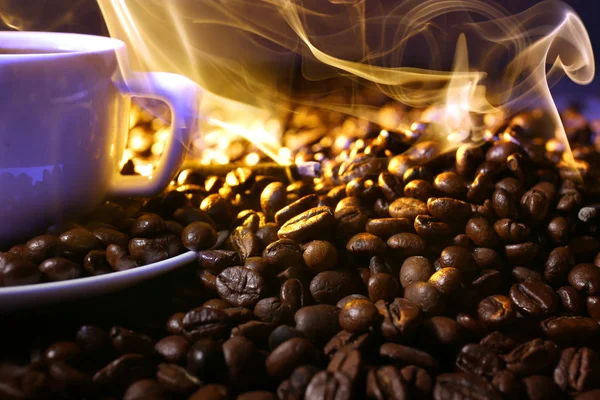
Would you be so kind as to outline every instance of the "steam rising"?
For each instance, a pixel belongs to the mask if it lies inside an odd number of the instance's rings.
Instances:
[[[438,140],[445,140],[447,147],[454,147],[467,140],[476,143],[482,139],[484,127],[475,116],[502,111],[509,116],[534,103],[543,105],[553,118],[556,131],[546,133],[562,141],[568,150],[568,142],[549,89],[565,74],[577,84],[588,84],[594,76],[595,66],[589,37],[578,15],[562,1],[545,0],[520,14],[512,15],[493,0],[404,0],[400,1],[352,0],[97,0],[111,34],[129,44],[129,61],[135,70],[168,71],[186,75],[213,94],[203,102],[205,109],[230,111],[218,117],[211,116],[213,122],[243,132],[276,159],[279,140],[277,131],[258,128],[249,134],[245,125],[256,113],[269,111],[275,114],[299,99],[291,97],[290,89],[295,71],[301,71],[304,80],[323,83],[323,98],[331,92],[324,83],[334,78],[374,88],[393,99],[413,107],[437,107]],[[371,120],[375,119],[373,109],[355,97],[348,102],[321,101],[319,106]]]

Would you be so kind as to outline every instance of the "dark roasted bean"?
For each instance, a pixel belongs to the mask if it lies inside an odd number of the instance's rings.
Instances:
[[[183,244],[188,250],[197,251],[209,249],[211,247],[216,243],[218,235],[212,226],[204,222],[197,221],[199,222],[194,222],[186,226],[181,233],[181,240]]]
[[[437,175],[434,180],[434,187],[439,191],[450,197],[460,197],[466,193],[467,187],[463,177],[452,172],[444,172]]]
[[[471,374],[459,373],[446,373],[439,375],[436,379],[436,383],[433,392],[433,398],[436,400],[454,399],[459,400],[475,399],[498,400],[502,398],[491,384],[483,378]]]
[[[39,265],[39,269],[49,281],[60,281],[79,278],[83,272],[81,266],[65,258],[51,258],[44,261]]]
[[[425,202],[434,194],[434,189],[432,185],[428,182],[420,179],[415,179],[417,180],[412,180],[405,185],[404,190],[404,197],[410,197],[418,199]]]
[[[203,338],[221,338],[228,334],[230,329],[227,314],[222,310],[211,308],[204,308],[200,309],[194,309],[185,314],[183,321],[183,328],[182,333],[191,343]]]
[[[515,222],[508,218],[504,218],[499,220],[494,223],[494,229],[497,234],[504,242],[509,243],[520,243],[526,241],[530,233],[530,229],[527,225],[520,223]]]
[[[416,232],[420,236],[426,239],[434,239],[439,237],[443,237],[449,235],[450,229],[447,224],[443,222],[437,221],[432,217],[428,215],[419,215],[415,218],[414,227]]]
[[[568,280],[571,285],[572,286],[579,291],[591,295],[596,295],[600,294],[600,268],[592,264],[589,263],[585,264],[578,264],[568,273]]]
[[[355,235],[350,238],[346,245],[346,250],[353,254],[362,255],[372,255],[384,253],[387,249],[386,244],[383,240],[378,237],[374,235],[369,233],[364,232]]]
[[[112,346],[121,354],[131,353],[148,354],[152,354],[154,350],[154,341],[146,335],[118,326],[113,326],[109,332],[109,336]]]
[[[597,354],[594,350],[585,347],[579,348],[570,347],[563,350],[559,361],[553,373],[553,380],[565,393],[571,389],[580,392],[592,389],[596,386],[596,382],[600,373],[600,360]]]
[[[405,287],[404,297],[416,305],[423,311],[427,313],[434,314],[440,313],[445,309],[445,305],[441,295],[434,286],[426,282],[416,282]]]
[[[217,292],[221,298],[227,301],[231,304],[238,307],[247,307],[255,305],[265,291],[265,283],[263,278],[255,272],[242,267],[230,267],[225,269],[217,275],[216,284],[216,288]]]
[[[469,217],[472,213],[472,208],[470,204],[456,199],[443,197],[445,198],[431,198],[427,200],[427,207],[430,214],[437,219],[446,221],[463,220]]]
[[[181,336],[175,335],[167,336],[156,343],[155,348],[156,352],[162,356],[167,362],[180,364],[184,362],[186,358],[187,352],[189,346],[189,342]]]
[[[260,195],[260,203],[262,211],[264,212],[268,219],[272,220],[277,212],[285,206],[287,202],[285,185],[280,182],[272,182],[267,185],[262,191]]]
[[[402,265],[399,275],[400,282],[403,288],[405,288],[409,285],[416,282],[427,282],[435,271],[433,264],[427,258],[420,256],[413,256],[407,258]]]
[[[202,382],[187,372],[183,367],[173,364],[159,364],[157,372],[157,380],[168,392],[182,394],[190,394],[199,388],[202,384]]]
[[[138,354],[125,354],[111,362],[103,368],[97,371],[93,377],[94,384],[100,387],[106,387],[118,385],[122,385],[125,386],[132,382],[147,376],[151,373],[151,369],[147,359],[143,356]]]
[[[557,303],[556,295],[552,288],[546,285],[542,281],[529,279],[524,282],[513,285],[510,290],[510,297],[513,302],[520,313],[532,317],[539,318],[543,318],[548,316],[556,309]]]
[[[555,248],[551,251],[545,265],[544,276],[547,281],[554,285],[559,285],[567,283],[567,277],[575,262],[570,250],[567,246]]]
[[[382,358],[395,364],[408,365],[415,365],[423,368],[429,371],[436,371],[438,367],[438,362],[434,357],[427,353],[418,349],[394,343],[384,343],[379,350],[379,354]]]
[[[288,378],[297,367],[307,364],[318,364],[319,356],[317,350],[311,341],[301,337],[293,337],[282,343],[274,349],[269,355],[266,362],[267,373],[271,376],[283,379]]]
[[[539,272],[528,268],[522,267],[514,267],[512,270],[512,275],[515,280],[520,283],[530,280],[542,281],[542,274]]]
[[[209,384],[202,387],[190,396],[188,400],[227,400],[231,398],[229,389],[225,386],[220,384]]]
[[[382,299],[390,302],[400,294],[400,286],[397,280],[387,273],[371,273],[370,277],[368,281],[367,288],[371,301],[375,302]]]
[[[298,242],[308,241],[306,240],[321,238],[329,232],[335,221],[332,210],[328,207],[317,207],[308,210],[290,219],[279,229],[278,236],[282,238],[292,239]]]
[[[497,327],[509,324],[516,320],[516,311],[511,301],[508,297],[500,295],[494,295],[485,298],[479,303],[478,310],[478,317],[487,324],[492,327]]]
[[[367,386],[366,393],[369,399],[384,400],[402,400],[409,399],[409,389],[400,371],[395,366],[382,366],[384,367],[375,368],[370,370],[367,377]]]
[[[309,304],[310,294],[307,287],[298,279],[287,279],[281,286],[280,291],[280,295],[281,303],[290,307],[293,312]]]
[[[421,309],[406,299],[400,298],[396,298],[393,302],[388,303],[383,300],[378,301],[375,305],[383,318],[381,326],[381,331],[384,337],[390,341],[399,341],[409,337],[414,334],[422,319]]]
[[[433,274],[427,281],[434,286],[439,292],[445,295],[448,295],[453,293],[461,287],[462,280],[461,282],[462,274],[458,269],[451,267],[442,268]]]
[[[504,335],[498,331],[494,331],[481,339],[480,344],[489,348],[499,354],[504,354],[508,353],[516,347],[515,341],[510,338]]]
[[[371,234],[375,235],[384,240],[388,239],[392,236],[399,233],[411,231],[412,229],[412,223],[408,219],[404,218],[381,218],[377,219],[372,219],[368,221],[365,227],[366,231]]]
[[[580,316],[558,316],[549,318],[541,322],[542,331],[550,339],[561,344],[574,344],[589,343],[595,341],[600,333],[600,325],[592,318]]]
[[[199,378],[205,381],[215,381],[219,379],[221,374],[225,373],[225,361],[221,344],[211,339],[200,339],[193,344],[188,351],[187,356],[187,370]]]
[[[515,220],[519,217],[517,206],[516,202],[511,194],[507,191],[503,189],[496,189],[492,196],[492,203],[494,211],[500,218],[507,218]]]
[[[552,341],[544,341],[538,338],[522,344],[511,351],[505,358],[506,365],[508,369],[519,375],[531,375],[546,372],[553,368],[559,356],[559,349]]]
[[[275,222],[280,226],[284,224],[289,220],[294,217],[308,210],[317,206],[318,202],[318,196],[311,194],[301,198],[285,207],[279,210],[275,215]]]
[[[481,217],[474,217],[469,220],[466,225],[465,230],[466,235],[478,246],[485,247],[493,247],[498,243],[498,238],[494,230],[490,224],[485,218]]]
[[[50,235],[42,235],[33,238],[26,243],[25,256],[34,263],[38,264],[42,262],[43,260],[57,256],[59,240],[56,236]]]
[[[581,295],[577,291],[576,289],[571,286],[563,286],[557,289],[557,294],[564,310],[571,314],[575,315],[579,315],[583,311],[584,301]],[[590,299],[595,296],[589,296],[587,301],[588,303],[588,311],[593,318],[594,316],[590,310]]]
[[[521,206],[521,210],[523,213],[525,218],[538,222],[544,219],[548,213],[549,207],[549,201],[545,193],[540,190],[532,189],[522,195],[520,202]]]
[[[75,228],[63,233],[59,237],[59,245],[66,251],[78,254],[86,254],[90,251],[101,247],[101,243],[89,230],[82,228]]]
[[[137,218],[130,231],[130,235],[133,237],[144,237],[149,238],[153,237],[162,233],[166,230],[166,226],[165,222],[159,215],[151,213],[147,213]],[[102,240],[101,237],[97,239]]]
[[[406,197],[401,197],[392,202],[389,207],[389,212],[391,217],[396,218],[404,218],[410,221],[414,221],[417,215],[426,214],[428,211],[426,203],[417,199],[410,198]]]
[[[278,324],[291,322],[293,315],[293,311],[288,304],[283,304],[278,297],[270,297],[259,300],[256,304],[253,311],[254,315],[260,320],[264,322],[268,322]]]
[[[163,387],[156,381],[151,379],[140,379],[130,385],[127,389],[124,395],[123,400],[141,400],[145,399],[160,400],[165,400],[168,398]]]
[[[346,270],[335,270],[333,271],[325,271],[318,274],[312,279],[309,288],[313,298],[319,303],[330,304],[335,304],[341,299],[346,296],[360,291],[360,282],[357,276]]]
[[[295,313],[294,319],[296,324],[296,328],[306,337],[313,342],[318,344],[322,344],[326,342],[341,329],[338,321],[340,309],[333,305],[321,304],[318,305],[303,307]]]
[[[449,246],[444,249],[440,255],[439,261],[441,268],[455,268],[459,270],[464,273],[468,273],[474,271],[476,267],[473,257],[469,251],[461,247],[457,246]]]
[[[352,397],[352,383],[344,374],[337,372],[332,373],[325,371],[321,371],[314,375],[306,389],[305,398],[307,400],[329,399],[342,400],[350,400]]]
[[[517,264],[525,264],[531,262],[536,256],[539,250],[539,245],[535,243],[531,242],[523,242],[525,243],[514,244],[510,244],[505,246],[505,254],[510,263]]]
[[[205,269],[214,274],[219,274],[224,269],[232,266],[239,265],[240,261],[238,254],[234,251],[220,250],[206,250],[198,253],[198,258],[200,266]]]
[[[456,366],[465,373],[469,373],[481,376],[487,379],[493,378],[495,374],[504,368],[504,361],[493,351],[487,347],[479,344],[468,344],[462,348],[456,359]]]
[[[341,328],[350,333],[356,333],[366,331],[379,320],[380,316],[374,304],[369,299],[355,299],[346,303],[341,309],[339,315],[339,323]]]
[[[42,279],[42,274],[33,263],[18,255],[11,253],[0,253],[0,286],[15,286],[39,283]]]
[[[298,244],[292,240],[288,239],[281,239],[268,245],[263,252],[263,258],[270,264],[280,267],[289,267],[301,263],[303,254]]]
[[[111,268],[106,259],[106,252],[103,250],[92,250],[84,257],[83,264],[84,268],[91,276],[100,275],[112,272]]]
[[[412,233],[399,233],[389,238],[387,242],[388,247],[392,249],[400,250],[404,257],[416,256],[424,254],[426,245],[426,243],[424,239],[417,235]]]
[[[528,399],[535,400],[556,400],[564,398],[562,394],[555,383],[548,377],[541,375],[536,375],[532,376],[529,376],[523,379],[523,385]]]
[[[557,244],[565,244],[569,241],[570,228],[569,223],[565,217],[561,216],[554,217],[548,224],[547,230],[549,237]]]

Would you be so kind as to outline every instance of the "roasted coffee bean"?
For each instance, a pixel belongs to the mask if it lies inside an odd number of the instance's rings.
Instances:
[[[353,397],[351,381],[343,374],[338,372],[332,373],[325,371],[320,371],[314,375],[306,389],[305,398],[307,400],[329,399],[344,400],[349,400]]]
[[[502,240],[507,243],[521,243],[527,240],[529,236],[530,232],[530,228],[526,225],[521,223],[515,222],[508,218],[504,218],[499,220],[494,223],[494,229],[496,233],[500,238]]]
[[[277,224],[273,223],[268,223],[256,230],[256,236],[262,246],[262,247],[266,247],[271,243],[279,239],[277,233],[279,228]]]
[[[429,371],[436,371],[438,367],[438,361],[428,353],[418,349],[394,343],[384,343],[379,350],[379,355],[385,360],[395,364],[406,365],[415,365],[423,368]]]
[[[197,340],[189,349],[187,355],[187,370],[199,378],[204,381],[213,382],[222,378],[220,375],[226,372],[225,360],[221,344],[211,339],[205,339]]]
[[[379,256],[372,256],[369,262],[369,270],[371,275],[374,275],[380,273],[391,275],[395,272],[392,269],[392,265],[390,265],[390,259]]]
[[[323,352],[327,357],[332,358],[337,351],[348,350],[359,350],[363,355],[365,351],[370,351],[374,342],[372,333],[353,334],[343,330],[339,332],[328,341],[324,347]]]
[[[137,218],[135,222],[130,231],[130,235],[133,237],[140,237],[149,238],[153,237],[162,233],[166,230],[166,226],[165,222],[159,215],[151,213],[147,213]],[[97,238],[101,240],[103,239]]]
[[[478,338],[484,336],[488,332],[488,328],[485,323],[472,316],[468,314],[462,313],[458,313],[456,317],[456,321],[454,321],[458,328],[457,330],[460,330],[468,333],[468,335],[473,336]],[[459,342],[462,340],[458,340],[455,342]]]
[[[393,301],[400,293],[400,286],[397,280],[387,273],[371,273],[367,286],[370,300],[374,302],[382,299],[386,301]]]
[[[319,358],[319,353],[311,341],[301,337],[293,337],[282,343],[274,349],[269,355],[266,362],[267,373],[271,376],[283,379],[288,378],[297,367],[307,364],[318,364]]]
[[[119,353],[124,354],[128,353],[151,354],[153,353],[155,344],[153,340],[146,335],[118,326],[113,326],[109,332],[109,337],[112,345]]]
[[[286,205],[287,198],[286,193],[285,185],[280,182],[272,182],[267,185],[262,191],[260,195],[260,203],[262,211],[264,212],[268,219],[273,220],[276,213]]]
[[[270,334],[268,340],[269,349],[272,351],[280,345],[288,340],[292,338],[298,338],[303,337],[302,333],[297,330],[296,329],[286,325],[278,325]]]
[[[124,395],[123,400],[141,400],[145,399],[158,400],[165,400],[168,398],[164,388],[156,381],[151,379],[141,379],[131,384],[127,389]]]
[[[409,337],[414,334],[422,319],[421,309],[406,299],[400,298],[396,298],[393,302],[388,303],[383,300],[378,301],[375,305],[379,313],[384,318],[381,327],[381,332],[386,339],[390,341],[399,341]]]
[[[234,336],[224,342],[222,346],[225,361],[227,369],[227,375],[229,379],[229,385],[243,391],[256,384],[255,380],[260,376],[260,367],[263,367],[258,363],[256,346],[248,339],[242,336]]]
[[[297,311],[294,317],[296,328],[307,338],[313,342],[318,344],[322,344],[326,342],[334,335],[341,330],[338,320],[340,311],[335,305],[322,304],[304,307]]]
[[[191,395],[188,400],[227,400],[231,398],[229,389],[225,386],[220,384],[209,384],[202,387]]]
[[[433,264],[427,258],[420,256],[413,256],[407,258],[402,265],[399,275],[401,285],[405,288],[409,285],[416,282],[427,282],[435,271]]]
[[[508,370],[501,370],[496,373],[492,379],[492,384],[500,393],[508,398],[518,398],[523,390],[522,386],[520,381],[514,373]]]
[[[471,254],[468,250],[458,246],[449,246],[444,249],[440,254],[439,263],[442,268],[455,268],[459,270],[464,273],[468,273],[474,271],[476,267],[474,260]]]
[[[396,218],[404,218],[410,221],[414,221],[417,215],[427,214],[428,211],[426,203],[417,199],[406,197],[401,197],[392,202],[389,207],[389,213],[391,217]]]
[[[492,226],[485,218],[481,217],[475,217],[470,219],[467,223],[465,227],[465,232],[468,237],[478,246],[485,247],[494,247],[498,242],[498,238]]]
[[[316,302],[326,304],[335,304],[344,297],[357,292],[360,291],[360,282],[357,276],[353,275],[349,270],[335,270],[333,271],[325,271],[318,274],[312,279],[309,288],[312,295]]]
[[[395,176],[387,172],[383,172],[379,174],[377,182],[379,188],[385,197],[388,201],[392,201],[399,197],[401,197],[403,192],[403,187],[401,181]]]
[[[568,280],[571,285],[572,286],[579,291],[591,295],[596,295],[600,294],[600,268],[590,263],[579,264],[572,268],[568,275]]]
[[[170,364],[162,363],[164,364],[159,364],[157,374],[157,380],[168,392],[182,394],[190,394],[199,388],[202,384],[202,382],[187,372],[183,367],[174,364]]]
[[[213,274],[206,270],[202,270],[198,271],[197,275],[200,281],[204,288],[211,292],[216,292],[216,275]]]
[[[363,232],[352,236],[346,245],[346,249],[351,253],[359,255],[369,255],[380,254],[385,252],[387,248],[385,242],[378,237],[367,232]]]
[[[592,389],[596,386],[596,382],[600,373],[600,360],[596,352],[589,348],[585,347],[579,348],[571,347],[563,350],[561,354],[560,359],[553,373],[553,380],[565,393],[571,389],[580,392]]]
[[[512,271],[512,275],[515,280],[520,283],[530,280],[542,281],[542,274],[539,272],[528,268],[522,267],[514,267]]]
[[[364,232],[367,221],[368,223],[369,216],[360,207],[354,206],[349,206],[336,209],[335,218],[337,222],[337,227],[335,233],[336,238],[341,242],[347,242],[353,235]]]
[[[230,267],[225,269],[217,275],[216,286],[216,290],[220,297],[236,307],[250,307],[255,305],[262,296],[265,290],[265,282],[263,278],[255,272],[242,267]]]
[[[548,213],[549,207],[549,201],[545,193],[540,190],[532,189],[523,194],[520,201],[521,209],[523,213],[525,218],[538,222],[544,219]]]
[[[433,381],[430,375],[425,369],[413,365],[402,368],[400,372],[405,383],[408,389],[409,398],[423,399],[428,397],[431,393],[433,386]]]
[[[210,248],[217,242],[218,235],[212,226],[204,222],[193,222],[184,228],[181,234],[181,239],[183,246],[189,250],[197,252],[201,250],[205,250]]]
[[[107,247],[106,252],[106,259],[111,267],[115,271],[121,271],[137,267],[138,266],[136,261],[133,257],[128,255],[126,251],[122,248],[115,244],[112,244]]]
[[[573,344],[590,343],[597,339],[600,329],[600,325],[592,318],[580,316],[558,316],[549,318],[541,322],[541,329],[548,338],[560,344]]]
[[[532,317],[539,318],[543,318],[548,316],[556,309],[557,303],[556,295],[552,288],[546,285],[540,280],[529,279],[524,282],[512,286],[510,290],[510,297],[515,306],[520,313]]]
[[[164,222],[166,226],[166,231],[171,233],[177,236],[181,236],[181,234],[184,228],[184,226],[178,222],[170,220],[168,220]]]
[[[504,354],[509,352],[514,349],[516,345],[513,339],[504,335],[498,331],[494,331],[486,336],[480,340],[480,344],[489,348],[493,351],[499,354]]]
[[[476,265],[480,269],[502,269],[502,262],[499,255],[495,250],[487,248],[476,248],[472,250],[472,255]]]
[[[287,279],[281,286],[280,291],[280,295],[281,303],[285,305],[289,306],[292,311],[297,311],[298,309],[308,305],[310,297],[310,293],[302,282],[298,279]]]
[[[267,391],[250,391],[252,392],[247,392],[239,395],[236,400],[276,400],[277,398],[275,394],[271,392]]]
[[[560,301],[564,310],[573,315],[579,315],[583,310],[584,304],[584,300],[577,290],[571,286],[563,286],[557,289],[557,294]],[[589,309],[590,299],[594,296],[589,296],[588,299],[588,311],[593,318],[594,316]]]
[[[388,247],[392,249],[399,250],[404,257],[418,256],[424,254],[426,246],[426,243],[424,239],[417,235],[412,233],[399,233],[389,238],[387,242]]]
[[[437,175],[434,180],[433,184],[436,189],[441,192],[450,197],[459,198],[466,193],[467,187],[463,177],[452,172],[444,172]]]
[[[212,308],[224,310],[232,307],[228,302],[222,299],[210,299],[212,300],[208,300],[202,304],[199,308]]]
[[[586,302],[586,307],[589,315],[596,320],[600,320],[600,296],[588,296]],[[577,293],[577,298],[582,304],[581,296]],[[575,289],[569,286],[568,288],[575,290]]]
[[[293,217],[283,224],[278,232],[279,238],[291,239],[297,242],[303,242],[312,239],[322,238],[330,231],[335,221],[333,211],[328,207],[315,207]]]
[[[196,207],[185,207],[179,208],[174,212],[173,217],[175,221],[179,223],[184,227],[191,224],[195,222],[203,222],[207,223],[212,226],[216,226],[215,222],[208,213]]]
[[[301,198],[285,207],[281,208],[275,215],[275,222],[280,226],[284,224],[289,220],[294,217],[308,210],[317,206],[318,202],[318,196],[311,194]]]
[[[511,301],[508,297],[500,295],[495,295],[484,298],[479,304],[477,313],[480,320],[484,321],[487,324],[492,327],[497,327],[509,324],[516,320],[516,311]]]
[[[470,144],[464,144],[459,147],[456,152],[456,160],[455,164],[457,172],[461,175],[466,175],[470,173],[474,169],[476,165],[484,159],[484,154],[482,149],[469,143]]]
[[[513,264],[526,264],[530,262],[535,258],[538,253],[539,249],[539,245],[535,243],[531,242],[524,242],[524,243],[505,245],[505,254],[509,262]]]
[[[279,399],[290,400],[300,400],[304,399],[306,389],[312,378],[319,370],[316,366],[307,365],[296,368],[288,380],[282,382],[282,383],[279,387],[277,392]]]
[[[303,254],[299,245],[291,239],[281,239],[268,245],[263,252],[263,258],[270,264],[281,267],[289,267],[301,263]]]
[[[185,361],[189,345],[189,343],[186,339],[181,336],[175,335],[171,335],[173,336],[168,336],[160,340],[156,343],[155,348],[156,352],[164,358],[167,362],[172,363],[180,364]]]
[[[214,274],[218,274],[225,268],[238,265],[241,261],[237,253],[233,251],[221,250],[206,250],[198,253],[199,265],[203,268]]]
[[[436,383],[433,390],[433,397],[435,400],[456,399],[475,399],[498,400],[502,398],[491,384],[483,378],[476,375],[461,373],[447,373],[439,375],[436,379]]]
[[[570,227],[569,223],[565,217],[561,216],[557,216],[552,219],[548,224],[547,228],[548,236],[557,244],[564,244],[568,243],[570,231]]]
[[[126,386],[130,383],[150,375],[151,371],[150,365],[145,357],[139,354],[125,354],[116,359],[95,373],[92,379],[94,384],[100,387],[121,386]]]
[[[562,399],[563,396],[555,383],[548,377],[541,375],[536,375],[523,378],[523,386],[528,399],[535,400],[555,400]]]
[[[262,276],[267,277],[275,275],[279,269],[267,263],[263,257],[248,257],[245,261],[244,268],[248,269],[257,273]]]
[[[412,229],[412,224],[408,219],[404,218],[380,218],[376,219],[372,219],[368,221],[365,227],[366,231],[371,234],[375,235],[384,240],[388,239],[392,236],[399,233],[411,231]]]
[[[511,194],[507,191],[503,189],[496,189],[492,196],[492,203],[494,211],[500,218],[507,218],[515,220],[519,218],[518,208],[515,200]]]
[[[384,367],[375,368],[370,370],[367,376],[367,387],[366,391],[368,398],[380,400],[402,400],[409,399],[409,389],[400,371],[395,366],[382,366]]]
[[[457,199],[442,197],[444,198],[431,198],[427,200],[427,208],[429,212],[434,218],[445,221],[463,220],[469,217],[472,213],[472,208],[470,204]]]
[[[42,235],[33,238],[26,243],[25,257],[33,262],[33,263],[38,264],[45,260],[45,259],[52,258],[58,255],[58,250],[59,240],[56,236],[50,235]]]
[[[241,324],[232,329],[231,336],[243,336],[250,340],[259,348],[268,348],[268,340],[270,335],[276,326],[275,324],[259,321],[252,320]]]
[[[363,332],[368,330],[372,326],[379,320],[380,316],[376,307],[369,299],[356,299],[348,302],[341,308],[339,315],[339,323],[341,328],[348,332],[353,333]]]
[[[211,308],[202,308],[200,309],[194,309],[186,313],[183,319],[183,328],[182,333],[191,343],[204,338],[221,338],[228,334],[230,329],[227,314],[222,310]]]
[[[461,281],[462,275],[459,269],[449,267],[445,268],[442,268],[433,274],[427,281],[432,285],[441,293],[447,295],[451,294],[456,291],[461,287],[462,279]]]
[[[314,240],[307,245],[302,256],[307,267],[313,272],[320,272],[336,267],[338,260],[338,252],[335,246],[329,242],[318,240]]]
[[[595,237],[591,236],[579,236],[574,238],[569,242],[568,246],[571,250],[574,256],[577,263],[581,263],[587,261],[592,260],[598,251],[600,247],[600,243]]]
[[[83,273],[81,266],[65,258],[51,258],[44,261],[39,265],[39,269],[49,281],[61,281],[79,278]]]
[[[218,194],[211,194],[202,200],[200,206],[200,210],[204,212],[216,225],[218,229],[227,227],[231,222],[232,217],[230,207],[226,200]],[[174,218],[185,225],[187,225],[192,222],[185,223],[181,221],[176,217]],[[203,221],[209,223],[209,221]]]
[[[418,199],[425,202],[434,194],[434,189],[432,185],[428,182],[424,180],[416,179],[405,184],[404,190],[404,197],[410,197]]]
[[[551,251],[545,265],[544,276],[547,281],[554,285],[559,285],[567,283],[568,275],[575,262],[570,250],[567,246],[555,248]]]
[[[92,276],[105,274],[112,272],[111,268],[106,259],[106,252],[103,250],[91,250],[84,258],[83,265],[85,270]]]
[[[82,350],[80,346],[74,342],[65,341],[54,343],[47,348],[44,353],[43,358],[44,362],[49,364],[55,362],[62,362],[70,364],[77,363],[82,355]]]
[[[283,304],[278,297],[270,297],[259,300],[256,304],[253,311],[254,315],[260,320],[264,322],[268,322],[276,324],[287,323],[291,322],[294,312],[289,304]]]
[[[11,253],[0,253],[0,286],[15,286],[33,284],[41,282],[43,275],[33,263],[18,255]]]
[[[504,367],[504,362],[496,353],[487,347],[479,344],[468,344],[462,348],[456,359],[456,366],[464,372],[481,376],[487,379],[493,378],[495,374],[502,370]]]
[[[59,246],[66,251],[77,254],[86,254],[90,251],[101,247],[101,243],[93,234],[93,233],[83,228],[76,228],[65,232],[59,236]]]
[[[444,311],[445,305],[441,295],[434,286],[426,282],[415,282],[405,287],[404,297],[417,306],[424,312],[432,314],[438,314]]]
[[[173,257],[182,253],[183,249],[182,243],[179,238],[172,234],[164,234],[151,239],[141,238],[135,238],[129,241],[129,252],[135,259],[143,264],[148,264],[160,261],[170,257]]]
[[[433,182],[433,175],[430,169],[426,167],[418,166],[409,168],[403,175],[403,181],[405,185],[412,181],[417,180],[423,180],[429,182]]]
[[[327,371],[333,373],[338,372],[346,375],[354,383],[362,373],[363,366],[362,361],[362,356],[360,351],[352,348],[344,348],[335,353],[327,367]]]
[[[539,338],[526,342],[518,346],[505,356],[506,368],[519,375],[524,376],[531,375],[548,371],[553,368],[559,356],[559,348],[552,342],[543,340]]]
[[[393,157],[390,161],[388,165],[388,172],[393,175],[402,178],[405,172],[410,168],[418,164],[412,158],[405,154],[400,154]]]
[[[426,239],[433,239],[446,236],[450,234],[450,229],[447,224],[443,222],[437,221],[432,217],[428,215],[419,215],[415,218],[414,227],[416,232],[420,236]]]
[[[505,163],[508,156],[519,151],[518,147],[515,143],[508,141],[498,141],[493,144],[489,149],[486,154],[486,160],[492,162],[501,164]]]
[[[79,328],[76,334],[76,342],[79,347],[84,351],[91,353],[99,352],[105,350],[109,343],[109,338],[107,332],[100,328],[95,326],[89,325],[84,325]]]

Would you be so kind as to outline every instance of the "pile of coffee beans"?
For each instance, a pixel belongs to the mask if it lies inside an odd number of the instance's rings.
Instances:
[[[535,126],[512,122],[498,129],[482,145],[463,144],[450,151],[421,133],[365,131],[363,136],[323,161],[324,177],[291,183],[255,174],[251,168],[238,168],[224,176],[203,176],[192,170],[184,170],[164,195],[150,199],[107,203],[77,226],[61,226],[1,255],[0,264],[3,285],[60,279],[124,269],[161,260],[188,249],[198,252],[198,262],[133,289],[74,305],[68,303],[43,312],[1,317],[5,338],[0,341],[0,398],[13,399],[266,399],[536,399],[600,399],[600,270],[598,153],[587,134],[572,142],[576,168],[561,161],[564,149],[547,143]],[[313,150],[320,137],[304,145],[304,159],[319,159]],[[224,244],[213,248],[220,230],[230,232]]]

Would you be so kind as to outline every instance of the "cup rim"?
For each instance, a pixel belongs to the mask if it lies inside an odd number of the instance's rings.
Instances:
[[[75,33],[53,32],[23,31],[6,31],[0,33],[0,48],[5,49],[23,49],[48,50],[48,52],[41,52],[18,54],[0,54],[0,59],[26,59],[49,58],[98,53],[118,50],[125,47],[125,42],[111,37]]]

